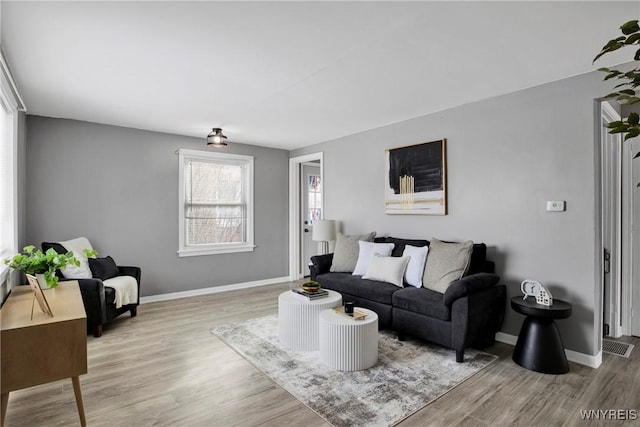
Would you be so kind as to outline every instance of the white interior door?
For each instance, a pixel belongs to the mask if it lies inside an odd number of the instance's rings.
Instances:
[[[302,252],[300,257],[301,265],[300,267],[304,277],[310,274],[308,266],[311,257],[318,254],[318,242],[312,241],[312,235],[313,225],[316,220],[322,219],[323,215],[322,208],[322,190],[321,173],[319,164],[313,163],[304,163],[302,166],[301,180],[300,187],[301,191],[300,234],[302,240],[301,245]]]

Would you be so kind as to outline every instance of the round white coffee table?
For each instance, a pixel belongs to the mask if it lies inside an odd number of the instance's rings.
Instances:
[[[344,371],[354,371],[366,369],[375,365],[378,359],[378,317],[375,312],[362,308],[357,309],[368,314],[364,320],[356,320],[343,314],[337,313],[332,309],[321,311],[319,319],[320,347],[320,361],[333,369]]]
[[[287,291],[279,295],[278,302],[278,316],[279,338],[281,343],[290,349],[302,351],[317,351],[319,347],[318,316],[322,310],[340,306],[342,301],[342,296],[337,292],[328,289],[329,294],[327,297],[311,300],[304,296],[296,294],[292,291]]]

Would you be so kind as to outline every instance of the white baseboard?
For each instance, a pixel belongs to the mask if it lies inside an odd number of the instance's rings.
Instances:
[[[496,335],[495,339],[500,342],[514,346],[516,345],[517,340],[517,336],[512,335],[501,332],[497,332]]]
[[[204,288],[156,295],[141,297],[139,302],[142,304],[160,301],[164,301],[196,296],[230,291],[257,287],[285,283],[290,281],[288,276],[275,278],[227,285]]]
[[[597,368],[601,365],[602,361],[602,353],[601,351],[597,354],[593,356],[571,350],[565,349],[565,353],[567,357],[567,360],[576,363],[593,368]],[[504,333],[499,331],[496,335],[496,340],[500,342],[514,346],[516,345],[517,339],[518,337],[513,335]]]

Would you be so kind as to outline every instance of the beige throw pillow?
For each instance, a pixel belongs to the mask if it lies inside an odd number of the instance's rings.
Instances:
[[[473,242],[469,241],[462,243],[446,243],[434,238],[430,243],[423,280],[423,287],[442,293],[446,291],[450,283],[459,279],[464,276],[469,267],[473,248]]]
[[[354,270],[358,259],[359,251],[359,241],[363,241],[372,242],[376,233],[372,232],[367,234],[361,235],[348,236],[341,233],[337,233],[337,236],[332,263],[330,270],[332,272],[347,272],[352,273]]]

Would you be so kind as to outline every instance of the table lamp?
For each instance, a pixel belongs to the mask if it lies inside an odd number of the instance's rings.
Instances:
[[[336,227],[335,220],[328,220],[318,220],[313,223],[312,234],[312,240],[322,242],[322,254],[328,254],[328,242],[336,240]]]

